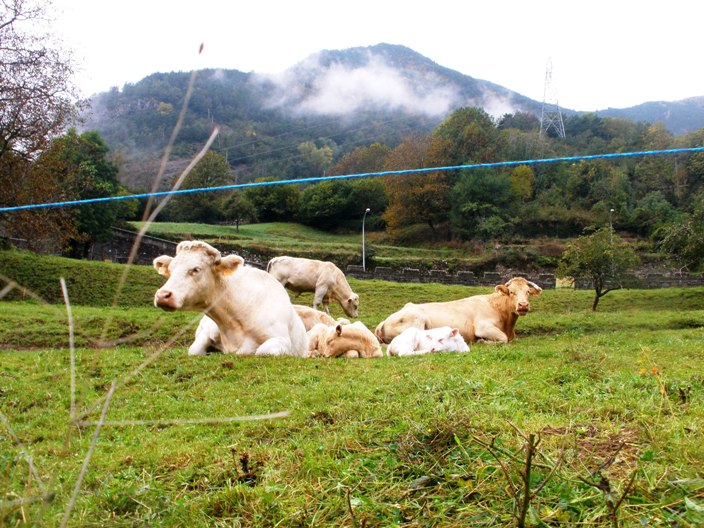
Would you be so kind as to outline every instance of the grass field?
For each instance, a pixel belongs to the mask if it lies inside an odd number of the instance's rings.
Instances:
[[[313,258],[334,259],[341,262],[361,264],[361,233],[341,234],[330,233],[294,223],[279,222],[241,225],[238,230],[233,226],[159,222],[150,224],[148,233],[153,236],[180,239],[197,239],[204,240],[218,247],[231,243],[247,249],[264,250],[278,254],[287,254]],[[431,248],[395,246],[388,242],[385,232],[367,232],[365,235],[367,256],[374,265],[393,265],[399,262],[420,267],[425,267],[439,261],[449,262],[453,265],[468,265],[475,264],[485,259],[488,255],[469,255],[466,250],[458,248],[437,247]],[[131,222],[135,228],[141,228],[143,224],[139,222]]]
[[[533,312],[519,320],[517,340],[507,345],[473,344],[470,353],[370,360],[337,360],[236,357],[219,354],[192,358],[185,354],[193,332],[194,314],[167,314],[149,306],[149,299],[162,280],[149,267],[135,266],[129,272],[130,289],[112,306],[121,266],[34,258],[13,252],[0,254],[1,272],[43,297],[57,294],[59,274],[87,278],[103,287],[77,291],[71,310],[76,334],[75,371],[71,366],[66,308],[54,299],[49,305],[24,295],[0,304],[0,525],[19,526],[76,526],[422,527],[513,526],[522,521],[527,526],[701,526],[704,517],[704,289],[625,290],[609,293],[592,314],[590,291],[550,290],[532,300]],[[408,301],[446,300],[488,291],[484,288],[349,280],[361,299],[360,318],[371,328]],[[286,417],[244,421],[233,418],[286,412]],[[102,410],[106,421],[94,437]],[[77,418],[81,426],[72,425],[72,400]]]

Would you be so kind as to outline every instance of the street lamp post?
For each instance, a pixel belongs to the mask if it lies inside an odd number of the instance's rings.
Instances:
[[[362,229],[362,257],[363,271],[367,272],[366,271],[365,245],[365,223],[366,215],[370,212],[370,208],[366,208],[365,212],[363,216]]]
[[[609,212],[609,228],[610,228],[609,232],[610,238],[610,248],[609,248],[611,256],[611,277],[613,281],[614,269],[614,260],[613,237],[613,226],[612,217],[614,210],[612,207]]]

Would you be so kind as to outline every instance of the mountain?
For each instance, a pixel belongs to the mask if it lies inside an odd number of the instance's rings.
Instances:
[[[663,122],[666,128],[675,135],[679,135],[699,129],[704,127],[704,95],[673,102],[660,101],[656,102],[648,102],[632,107],[620,109],[610,108],[596,112],[597,116],[627,119],[635,121],[655,122],[659,121]]]
[[[184,168],[184,161],[202,147],[216,124],[221,128],[213,149],[225,155],[240,182],[274,174],[297,178],[292,160],[299,156],[298,146],[308,140],[332,147],[337,157],[355,148],[377,142],[395,146],[409,133],[430,131],[454,110],[463,106],[478,106],[495,116],[518,112],[540,113],[541,103],[496,84],[468,76],[442,66],[404,46],[381,44],[338,51],[320,51],[279,75],[266,75],[229,70],[199,70],[184,123],[173,149],[171,164],[167,167],[164,182]],[[131,189],[146,189],[157,172],[159,159],[174,127],[187,90],[189,72],[154,73],[139,82],[93,96],[90,112],[84,116],[83,129],[97,129],[120,161],[122,181]]]
[[[520,112],[540,115],[542,104],[502,86],[448,69],[402,45],[379,44],[374,46],[320,51],[280,74],[268,75],[221,69],[202,70],[198,72],[184,121],[177,138],[162,183],[168,182],[205,143],[216,125],[220,131],[212,149],[226,156],[237,181],[244,182],[260,177],[294,178],[311,175],[296,162],[305,154],[298,147],[306,141],[332,148],[336,159],[355,148],[379,142],[393,147],[410,133],[430,131],[454,110],[464,106],[480,107],[495,117]],[[188,87],[190,72],[153,73],[136,83],[93,96],[91,111],[85,115],[83,129],[97,129],[120,161],[120,179],[132,190],[150,188],[165,146],[174,129]],[[696,98],[674,103],[649,103],[628,109],[607,109],[597,114],[643,121],[661,120],[676,133],[704,127],[704,98]],[[577,115],[576,110],[562,109],[566,115]]]

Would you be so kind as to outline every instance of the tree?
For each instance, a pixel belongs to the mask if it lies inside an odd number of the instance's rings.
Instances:
[[[450,199],[453,234],[458,234],[465,238],[479,238],[485,240],[495,238],[506,232],[506,228],[510,222],[511,205],[514,199],[510,181],[505,175],[489,169],[476,169],[462,171],[456,184],[453,186]]]
[[[384,170],[386,160],[391,150],[388,146],[376,143],[369,146],[357,148],[351,152],[344,155],[341,160],[329,168],[327,172],[328,175],[336,175],[379,172]]]
[[[509,177],[512,191],[517,198],[524,201],[528,201],[532,196],[535,177],[532,168],[527,165],[519,165],[511,170]]]
[[[58,48],[49,35],[37,32],[38,23],[46,18],[46,8],[41,4],[26,0],[4,0],[0,12],[0,160],[10,152],[28,158],[45,148],[51,139],[62,132],[76,117],[77,90],[70,80],[73,74],[73,65],[69,54]]]
[[[298,152],[297,159],[288,165],[286,173],[287,179],[293,179],[320,176],[324,174],[332,162],[333,154],[333,149],[330,145],[325,145],[318,147],[314,141],[306,141],[299,144],[297,148]]]
[[[245,190],[245,195],[255,207],[257,219],[262,222],[293,221],[296,217],[299,209],[300,195],[300,191],[298,185],[289,185],[275,184],[250,187]],[[276,182],[275,178],[261,178],[256,180],[256,183]]]
[[[253,204],[242,190],[236,190],[224,200],[222,209],[224,219],[234,223],[236,227],[236,231],[239,231],[239,225],[246,220],[252,222],[256,221],[256,210]]]
[[[612,228],[608,227],[597,230],[589,235],[582,236],[570,244],[565,251],[558,266],[557,275],[563,277],[584,278],[590,280],[595,292],[592,308],[595,312],[600,299],[610,291],[622,288],[625,274],[636,266],[639,260],[633,249],[614,234]]]
[[[324,230],[347,229],[354,230],[359,228],[365,209],[369,208],[373,211],[378,224],[378,217],[385,210],[387,202],[382,182],[372,178],[359,180],[325,181],[310,186],[302,192],[299,215],[302,223]],[[369,225],[374,225],[374,220],[370,219]]]
[[[74,128],[64,135],[55,139],[47,150],[41,154],[34,165],[33,170],[48,180],[56,182],[63,190],[67,199],[80,200],[115,196],[124,192],[117,179],[118,168],[108,159],[109,149],[96,131],[89,131],[79,135]],[[111,235],[111,229],[119,218],[129,217],[137,203],[131,201],[82,204],[74,209],[74,231],[68,242],[68,254],[77,257],[86,257],[93,243],[108,240]]]
[[[405,228],[422,223],[428,226],[435,240],[438,236],[437,227],[449,219],[449,192],[450,186],[446,175],[439,172],[431,172],[384,177],[383,182],[389,201],[383,220],[387,222],[387,230],[393,239],[398,239]],[[429,162],[428,152],[430,145],[430,136],[417,135],[408,137],[390,153],[387,159],[386,170],[401,170],[425,168]]]
[[[301,221],[305,224],[322,230],[331,230],[339,226],[348,214],[351,185],[350,181],[324,181],[308,187],[303,191],[299,213]]]
[[[505,138],[501,131],[497,129],[491,117],[482,109],[465,107],[455,111],[436,128],[432,134],[435,145],[431,148],[433,161],[439,164],[450,165],[455,165],[471,163],[484,163],[494,161],[500,158],[505,148]]]
[[[169,217],[181,221],[192,222],[213,223],[221,219],[223,215],[222,206],[222,200],[217,197],[214,192],[197,192],[177,195],[169,207]],[[209,150],[193,169],[183,183],[182,189],[193,189],[215,187],[226,185],[232,182],[229,165],[223,156]],[[174,176],[175,180],[181,175]]]
[[[75,236],[75,210],[67,207],[49,208],[17,211],[0,215],[0,225],[8,237],[26,241],[27,246],[30,250],[38,252],[51,252],[64,248],[70,239]],[[10,151],[0,158],[0,180],[4,181],[0,195],[0,205],[9,206],[48,202],[58,202],[73,198],[59,180],[58,175],[47,171],[37,164],[30,161]]]
[[[684,221],[675,222],[662,227],[656,234],[660,239],[658,247],[669,254],[684,268],[695,270],[704,269],[704,194],[700,194],[693,212],[687,215]]]

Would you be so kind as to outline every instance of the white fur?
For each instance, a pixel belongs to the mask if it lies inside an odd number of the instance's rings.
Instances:
[[[418,355],[436,352],[468,352],[469,348],[459,332],[458,328],[451,328],[447,326],[427,330],[423,330],[413,327],[408,328],[392,340],[387,349],[388,354],[394,356],[401,356]]]
[[[178,244],[175,257],[161,256],[154,260],[154,266],[160,274],[169,277],[167,281],[155,294],[154,305],[168,311],[183,310],[204,312],[213,321],[218,330],[221,349],[227,353],[243,354],[308,356],[308,343],[304,325],[296,313],[283,286],[266,272],[246,265],[241,257],[234,255],[222,257],[217,249],[203,242],[185,241]],[[215,342],[213,325],[206,320],[203,324],[206,329],[201,337],[196,333],[196,340],[189,349],[189,353],[202,354],[210,341]]]

